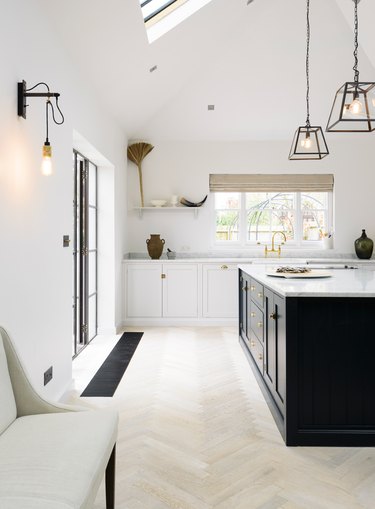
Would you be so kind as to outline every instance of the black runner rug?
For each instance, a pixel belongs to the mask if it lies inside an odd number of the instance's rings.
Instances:
[[[121,337],[99,369],[80,396],[84,397],[112,397],[115,392],[128,365],[143,335],[143,332],[125,332]]]

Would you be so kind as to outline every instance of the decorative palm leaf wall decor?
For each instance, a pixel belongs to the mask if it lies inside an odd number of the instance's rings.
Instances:
[[[141,200],[141,207],[144,207],[143,183],[142,176],[142,162],[147,155],[152,151],[154,147],[150,144],[145,142],[138,142],[132,144],[128,146],[127,151],[127,156],[130,161],[137,165],[139,177],[139,181]]]

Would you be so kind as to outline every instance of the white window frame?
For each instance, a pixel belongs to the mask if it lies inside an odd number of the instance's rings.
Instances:
[[[265,242],[261,243],[254,241],[247,241],[247,223],[246,192],[240,192],[240,208],[232,210],[239,210],[239,229],[237,241],[221,241],[216,239],[216,217],[215,196],[220,193],[212,192],[211,207],[211,245],[216,249],[230,250],[231,249],[245,249],[254,248],[260,245],[265,245]],[[294,241],[288,240],[284,247],[284,250],[289,248],[298,249],[322,249],[323,241],[302,240],[302,233],[301,195],[304,191],[292,191],[296,196],[295,204],[296,208],[295,237]],[[329,191],[323,191],[327,193],[327,228],[328,232],[333,232],[333,192]]]

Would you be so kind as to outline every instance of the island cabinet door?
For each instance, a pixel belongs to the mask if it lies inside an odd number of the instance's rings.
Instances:
[[[281,413],[284,414],[286,390],[286,339],[285,302],[286,301],[265,287],[264,296],[264,300],[266,323],[266,327],[264,332],[265,346],[264,379]]]
[[[250,327],[250,323],[249,314],[250,312],[249,299],[250,277],[245,274],[244,272],[240,271],[239,274],[239,335],[248,343],[248,327]]]

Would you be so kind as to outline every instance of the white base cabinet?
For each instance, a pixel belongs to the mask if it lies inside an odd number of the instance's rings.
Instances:
[[[169,264],[163,266],[163,275],[166,276],[162,279],[163,283],[163,317],[186,317],[193,318],[198,316],[198,269],[197,264],[183,264],[175,265]]]
[[[162,264],[128,264],[126,267],[126,301],[127,317],[132,318],[146,317],[151,318],[162,317],[162,281],[161,277],[162,271]]]
[[[203,316],[209,318],[237,318],[238,314],[238,271],[237,264],[222,264],[224,263],[214,264],[203,264],[202,268],[203,284]]]
[[[150,262],[152,263],[126,264],[126,274],[125,278],[126,290],[126,300],[127,318],[156,318],[169,317],[180,318],[187,317],[192,318],[198,316],[198,271],[197,264],[184,264],[172,265]]]
[[[124,273],[124,290],[125,316],[123,320],[123,325],[236,325],[238,318],[238,274],[237,263],[205,263],[185,261],[169,261],[165,263],[157,261],[124,261],[123,265]]]

